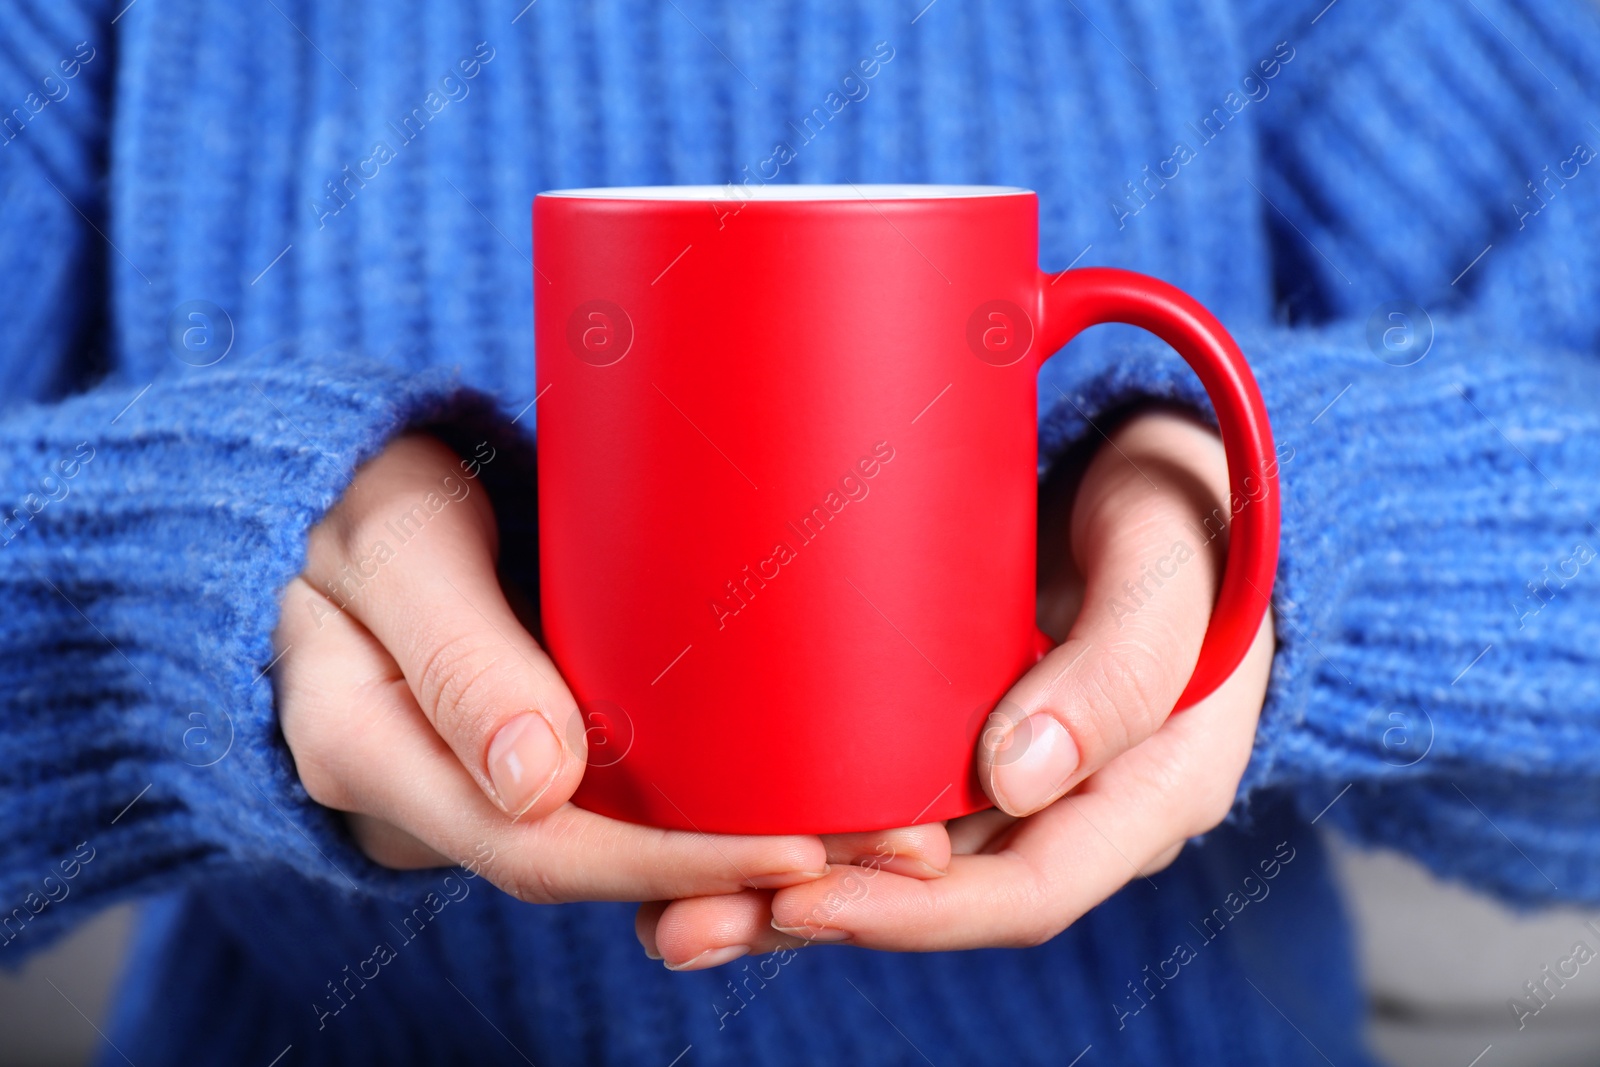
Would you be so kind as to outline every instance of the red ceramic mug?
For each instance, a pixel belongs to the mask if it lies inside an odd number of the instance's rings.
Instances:
[[[1086,326],[1115,321],[1146,328],[1172,345],[1196,370],[1217,411],[1233,489],[1256,487],[1234,517],[1219,598],[1181,708],[1209,694],[1240,663],[1265,613],[1278,555],[1278,498],[1268,417],[1246,361],[1220,322],[1179,290],[1143,275],[1098,267],[1044,275],[1037,266],[1037,197],[1024,189],[953,186],[706,186],[557,191],[537,196],[534,207],[541,606],[545,642],[582,708],[590,762],[574,802],[619,819],[678,829],[738,833],[855,832],[958,817],[987,806],[974,766],[985,714],[1042,652],[1035,621],[1036,369]]]

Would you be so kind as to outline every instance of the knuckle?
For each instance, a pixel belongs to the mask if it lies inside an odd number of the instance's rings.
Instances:
[[[1024,948],[1034,948],[1042,946],[1063,932],[1052,924],[1037,924],[1023,937],[1018,939],[1017,943],[1011,947]]]
[[[436,729],[448,739],[455,733],[468,729],[475,718],[475,711],[485,707],[500,679],[503,657],[476,635],[458,635],[440,641],[426,658],[415,682],[417,699]]]
[[[1176,860],[1183,850],[1185,842],[1179,842],[1161,853],[1146,867],[1143,873],[1148,876],[1159,873],[1167,868]]]
[[[311,609],[315,606],[314,598],[321,598],[303,576],[293,579],[285,589],[280,599],[279,616],[273,634],[275,650],[281,651],[307,638],[312,625]]]
[[[321,806],[342,810],[351,810],[353,806],[350,793],[334,761],[329,758],[329,739],[324,716],[300,696],[298,687],[282,683],[279,698],[279,720],[285,743],[291,754],[301,786],[312,800]]]
[[[1023,949],[1039,947],[1058,936],[1066,927],[1066,923],[1059,923],[1048,917],[1034,917],[1024,922],[1004,940],[1004,947]]]
[[[1224,822],[1233,811],[1238,780],[1209,766],[1203,768],[1204,773],[1196,773],[1196,759],[1186,751],[1174,759],[1154,762],[1140,769],[1139,776],[1142,791],[1155,798],[1159,810],[1171,813],[1167,816],[1174,835],[1184,840],[1206,833]]]
[[[1141,767],[1137,777],[1143,793],[1152,798],[1159,811],[1182,813],[1184,826],[1201,808],[1205,789],[1197,787],[1193,773],[1188,773],[1179,760],[1152,761]]]
[[[356,542],[358,529],[363,525],[364,509],[357,505],[358,498],[348,493],[326,512],[312,532],[322,543],[313,545],[312,558],[324,557],[329,549],[343,556]]]
[[[351,810],[353,806],[351,796],[342,775],[324,761],[314,756],[303,756],[296,754],[296,766],[301,784],[310,798],[321,806],[337,810]]]
[[[293,760],[300,783],[312,800],[323,806],[349,812],[360,812],[369,806],[371,782],[363,772],[359,753],[369,751],[373,742],[382,743],[381,723],[398,714],[403,714],[411,696],[400,680],[381,680],[347,684],[303,677],[304,668],[294,667],[278,685],[279,724]]]
[[[1000,937],[1004,947],[1017,948],[1031,948],[1040,946],[1057,936],[1070,924],[1070,920],[1060,916],[1062,905],[1057,891],[1053,891],[1045,871],[1036,870],[1031,878],[1019,879],[1011,888],[1013,898],[1010,914],[1018,917],[1016,924]]]
[[[1192,814],[1187,836],[1191,837],[1205,833],[1215,828],[1227,819],[1232,812],[1235,801],[1235,794],[1233,788],[1224,788],[1218,785],[1208,783],[1193,803]]]
[[[553,881],[546,871],[509,867],[489,874],[491,882],[519,902],[529,904],[549,904],[558,903],[562,900]]]
[[[1095,729],[1101,733],[1103,742],[1111,752],[1120,751],[1150,736],[1166,718],[1171,706],[1163,695],[1169,687],[1170,669],[1151,645],[1139,640],[1122,641],[1097,658],[1096,666],[1084,677],[1085,695]]]
[[[292,755],[298,761],[314,751],[320,740],[320,735],[316,702],[310,691],[311,687],[297,656],[285,655],[273,671],[272,680],[279,728]]]
[[[382,589],[387,562],[395,557],[396,523],[409,530],[416,522],[416,500],[391,493],[361,501],[359,507],[347,499],[327,519],[326,550],[315,550],[313,571],[318,581],[318,589],[340,603],[359,603],[368,597],[372,589]],[[426,528],[420,526],[412,536],[421,536]]]
[[[348,493],[331,507],[311,531],[307,559],[306,574],[320,580],[327,580],[347,561],[359,555],[359,548],[370,543],[369,535],[378,524],[378,513],[368,495]],[[358,473],[352,489],[362,484],[362,474]]]

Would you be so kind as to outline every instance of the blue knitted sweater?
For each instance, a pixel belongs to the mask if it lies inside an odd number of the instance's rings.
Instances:
[[[1439,873],[1520,902],[1600,899],[1600,576],[1589,509],[1600,494],[1600,10],[1581,0],[1346,0],[735,2],[618,0],[13,2],[0,29],[0,278],[10,315],[0,349],[0,960],[15,962],[106,903],[153,895],[105,1056],[138,1063],[645,1063],[1360,1063],[1357,996],[1341,916],[1311,821],[1414,855]],[[533,580],[532,447],[532,348],[528,214],[532,194],[553,186],[746,181],[1005,182],[1041,191],[1043,266],[1114,265],[1154,273],[1194,293],[1233,330],[1256,368],[1283,450],[1284,534],[1271,691],[1235,818],[1152,881],[1139,881],[1042,948],[921,956],[827,949],[703,973],[671,974],[642,956],[625,905],[528,908],[457,872],[389,873],[362,859],[334,814],[308,801],[277,729],[268,670],[278,593],[302,565],[307,535],[362,463],[408,426],[500,442],[493,489],[513,581]],[[1131,330],[1103,327],[1076,342],[1040,375],[1041,464],[1097,438],[1089,422],[1155,397],[1208,410],[1177,357]],[[881,42],[892,54],[872,80],[845,79]],[[792,127],[820,107],[828,119],[801,143]]]

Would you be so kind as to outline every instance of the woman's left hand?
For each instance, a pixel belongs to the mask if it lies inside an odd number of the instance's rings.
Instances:
[[[1187,839],[1215,827],[1229,812],[1249,756],[1275,644],[1269,611],[1245,660],[1215,693],[1180,714],[1168,717],[1195,664],[1220,579],[1229,498],[1224,454],[1215,434],[1180,415],[1153,412],[1124,424],[1093,457],[1071,500],[1044,498],[1042,510],[1040,621],[1048,632],[1071,627],[1067,637],[1016,684],[991,718],[977,752],[979,775],[995,808],[947,823],[951,859],[944,875],[921,860],[913,870],[893,859],[893,849],[835,866],[820,880],[784,889],[648,903],[640,907],[636,930],[646,950],[675,969],[700,969],[743,956],[831,941],[902,952],[1030,946],[1049,940],[1133,878],[1147,877],[1173,861]],[[936,825],[920,828],[921,856],[940,855]],[[1047,553],[1051,543],[1070,545],[1070,552]]]

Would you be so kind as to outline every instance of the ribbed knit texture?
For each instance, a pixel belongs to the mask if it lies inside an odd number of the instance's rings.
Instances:
[[[9,297],[0,346],[0,518],[23,508],[0,548],[0,908],[22,907],[83,841],[95,851],[64,900],[21,922],[0,953],[15,961],[99,904],[158,891],[112,1038],[137,1063],[316,1062],[671,1063],[818,1063],[1072,1063],[1228,1063],[1363,1062],[1351,1036],[1359,1009],[1340,917],[1309,822],[1314,817],[1513,901],[1600,900],[1600,568],[1563,562],[1600,543],[1592,509],[1600,489],[1599,159],[1572,171],[1576,145],[1600,151],[1600,18],[1588,3],[1277,2],[869,3],[596,2],[52,3],[9,8],[0,35],[0,281]],[[672,976],[642,958],[620,906],[521,907],[478,881],[322,1030],[313,1007],[444,875],[376,869],[296,783],[265,679],[279,590],[302,566],[306,534],[364,461],[407,426],[499,439],[516,458],[491,487],[509,536],[532,559],[529,483],[533,387],[528,208],[534,192],[558,186],[739,181],[882,40],[895,57],[777,180],[996,182],[1039,190],[1043,266],[1114,265],[1154,273],[1192,292],[1233,329],[1256,368],[1284,454],[1284,554],[1275,604],[1280,650],[1238,817],[1149,883],[1138,882],[1039,950],[923,956],[811,950],[761,989],[744,969]],[[1040,373],[1041,464],[1062,457],[1131,405],[1161,397],[1209,410],[1177,357],[1131,330],[1105,327],[1081,339]],[[1297,850],[1265,901],[1251,905],[1134,1016],[1132,989],[1283,840]],[[1420,363],[1395,367],[1373,351],[1367,321],[1388,300],[1425,307],[1434,336]],[[213,366],[169,341],[174,311],[195,300],[226,311],[233,348]],[[464,58],[479,70],[406,144],[394,129]],[[382,139],[395,156],[362,182],[347,179]],[[748,980],[747,1006],[718,1025],[732,982]],[[1160,180],[1178,140],[1194,155]],[[1195,132],[1219,108],[1221,132]],[[1274,78],[1242,84],[1274,59]]]

